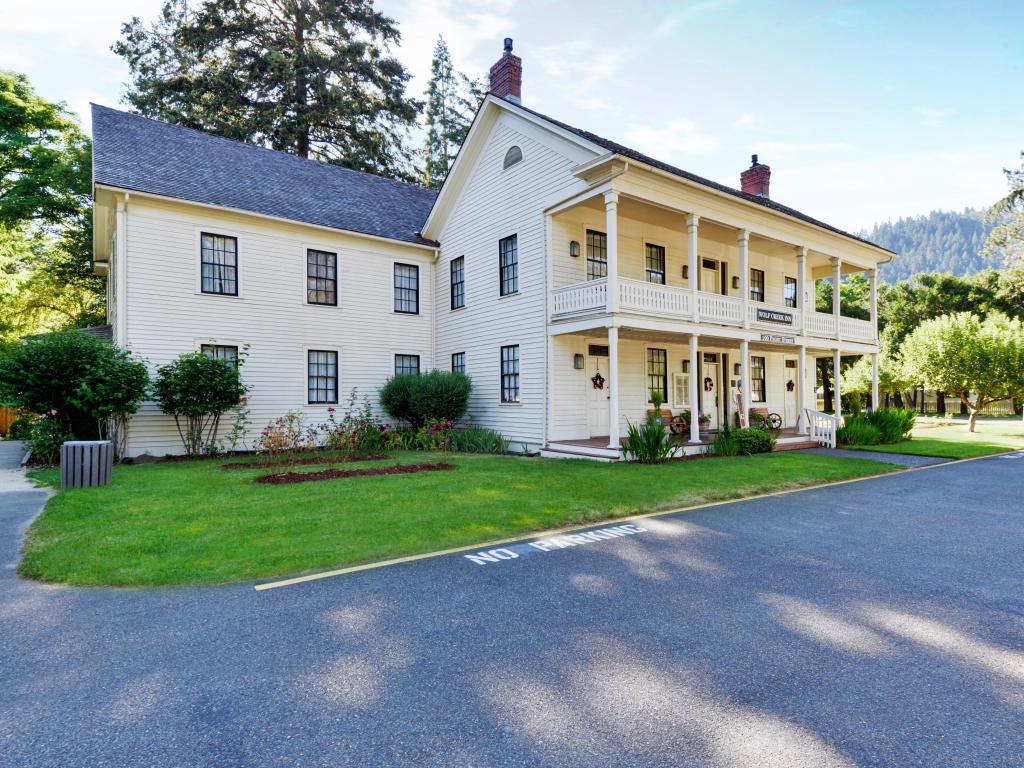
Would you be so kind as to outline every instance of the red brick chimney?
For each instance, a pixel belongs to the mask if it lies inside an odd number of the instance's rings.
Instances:
[[[758,154],[752,156],[752,163],[751,167],[741,173],[741,189],[744,193],[761,197],[769,198],[770,166],[758,162]]]
[[[522,59],[512,53],[513,43],[512,38],[504,38],[504,51],[501,58],[491,67],[489,76],[490,84],[490,92],[499,97],[507,99],[517,104],[521,102],[522,66]]]

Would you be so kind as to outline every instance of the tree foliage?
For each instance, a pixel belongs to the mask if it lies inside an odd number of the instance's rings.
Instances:
[[[122,37],[112,49],[128,63],[133,77],[125,100],[142,115],[370,173],[412,180],[413,172],[406,136],[421,107],[403,92],[410,75],[388,49],[401,38],[394,20],[375,10],[372,0],[205,0],[192,9],[185,0],[167,0],[156,23],[146,24],[136,17],[122,26]]]
[[[985,253],[992,255],[1001,254],[1007,266],[1024,267],[1024,152],[1021,152],[1021,165],[1019,169],[1004,169],[1009,189],[1008,194],[993,205],[986,214],[986,221],[993,227],[985,244]]]
[[[426,137],[424,152],[423,185],[433,188],[440,188],[468,132],[475,113],[487,92],[481,84],[456,71],[445,40],[439,35],[434,51],[431,66],[431,75],[426,94]]]
[[[456,422],[465,414],[472,386],[469,377],[463,373],[435,370],[424,374],[397,374],[387,381],[380,391],[380,400],[383,407],[392,418],[408,422],[414,428],[418,429],[431,421],[439,420]]]

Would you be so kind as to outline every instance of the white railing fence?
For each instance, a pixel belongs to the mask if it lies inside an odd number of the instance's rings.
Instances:
[[[607,280],[603,278],[569,286],[552,291],[552,300],[551,311],[553,316],[568,315],[584,312],[605,309],[607,302]]]
[[[742,323],[742,302],[739,298],[703,292],[698,292],[698,307],[701,320],[705,322],[716,322],[725,324],[738,325]]]
[[[630,279],[619,279],[620,310],[635,311],[659,315],[685,317],[691,315],[690,292],[684,289]]]
[[[810,439],[825,447],[837,448],[837,431],[840,425],[840,419],[834,415],[811,409],[805,409],[805,415],[807,419]]]
[[[840,330],[842,338],[846,340],[869,342],[874,342],[874,332],[872,324],[870,322],[858,319],[846,317],[840,317]]]

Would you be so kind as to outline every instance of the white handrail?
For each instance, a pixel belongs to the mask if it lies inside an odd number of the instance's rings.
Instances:
[[[834,415],[807,408],[805,414],[807,419],[810,439],[825,447],[837,448],[837,431],[840,425],[840,419]]]

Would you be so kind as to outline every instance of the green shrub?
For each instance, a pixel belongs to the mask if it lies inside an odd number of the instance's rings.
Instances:
[[[357,390],[353,389],[349,396],[344,413],[340,421],[336,419],[334,406],[328,408],[328,421],[320,425],[319,429],[324,435],[321,441],[328,450],[340,451],[352,455],[364,455],[378,453],[387,448],[386,426],[375,416],[368,398],[364,397],[360,401]]]
[[[662,463],[674,455],[677,449],[667,439],[667,431],[665,425],[659,422],[651,421],[638,426],[627,421],[628,427],[627,439],[623,449],[627,459],[641,463]]]
[[[470,426],[463,429],[454,430],[451,436],[451,442],[452,450],[468,453],[493,454],[503,454],[509,451],[509,441],[501,434],[493,430],[479,426]]]
[[[908,438],[914,426],[916,413],[913,409],[905,408],[893,408],[891,409],[878,409],[864,415],[868,423],[874,426],[881,432],[881,443],[894,443]]]
[[[881,429],[870,423],[865,415],[848,417],[843,426],[837,430],[837,441],[844,445],[875,445],[882,442],[882,434]]]
[[[34,420],[32,417],[27,416],[14,419],[8,428],[7,437],[10,439],[23,441],[28,439],[32,424]]]
[[[748,427],[730,431],[731,437],[736,443],[738,447],[738,453],[745,455],[772,452],[776,442],[770,431],[756,427]]]
[[[45,464],[58,464],[61,446],[65,441],[72,439],[72,435],[67,430],[66,424],[59,416],[57,410],[50,410],[33,421],[29,430],[27,442],[34,462]]]
[[[717,433],[711,446],[711,452],[717,455],[724,456],[734,456],[738,455],[740,448],[739,442],[733,437],[733,431],[727,427]]]
[[[864,394],[859,391],[849,391],[851,392],[841,391],[842,408],[843,412],[856,416],[862,413],[864,406]]]
[[[380,400],[383,408],[393,418],[406,422],[417,430],[432,421],[449,421],[456,422],[463,417],[468,406],[471,384],[469,377],[460,372],[434,370],[424,374],[397,374],[387,381],[380,392]]]

